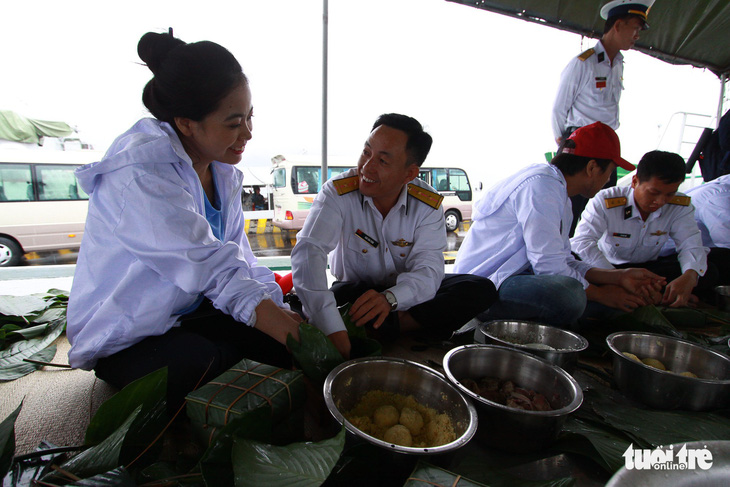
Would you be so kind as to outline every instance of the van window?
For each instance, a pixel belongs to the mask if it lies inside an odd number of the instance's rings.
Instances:
[[[468,178],[465,172],[460,169],[453,168],[449,170],[449,182],[450,190],[456,191],[456,195],[463,201],[470,201],[472,197],[471,190]]]
[[[29,164],[0,164],[0,201],[29,201],[33,199],[33,190],[32,183],[31,168]]]
[[[79,187],[74,174],[75,167],[71,166],[49,165],[35,165],[38,196],[39,201],[72,200],[88,199],[88,195]]]
[[[294,194],[317,194],[320,188],[320,181],[321,167],[294,166],[293,170],[291,183]],[[346,167],[328,167],[327,171],[328,179],[340,175],[351,168]]]
[[[273,175],[273,184],[274,188],[282,188],[286,186],[286,168],[279,168],[272,171]]]

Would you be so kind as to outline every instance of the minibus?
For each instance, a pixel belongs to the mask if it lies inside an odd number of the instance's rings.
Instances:
[[[100,160],[103,155],[101,151],[85,150],[72,151],[46,150],[1,149],[0,154],[0,267],[14,266],[20,263],[24,254],[30,252],[78,248],[81,244],[88,207],[88,195],[79,187],[73,171],[81,165]]]

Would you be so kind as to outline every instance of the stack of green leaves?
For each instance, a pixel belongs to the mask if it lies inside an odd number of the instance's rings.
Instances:
[[[329,372],[342,363],[344,359],[335,346],[322,331],[306,322],[302,322],[299,327],[300,339],[298,343],[290,334],[287,338],[287,346],[291,352],[296,366],[301,369],[308,378],[317,384],[323,384]],[[358,327],[351,321],[349,314],[350,304],[339,308],[351,342],[351,358],[356,358],[382,355],[382,348],[379,342],[367,337],[364,327]]]
[[[51,289],[46,293],[23,296],[0,296],[0,381],[14,380],[39,369],[43,365],[27,361],[42,362],[50,362],[55,355],[56,347],[52,343],[65,331],[68,292],[55,289]]]

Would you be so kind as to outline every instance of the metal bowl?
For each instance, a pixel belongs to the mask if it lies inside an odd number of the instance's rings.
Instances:
[[[725,285],[715,286],[716,303],[719,309],[723,311],[730,311],[730,286]]]
[[[570,373],[574,372],[580,352],[586,350],[589,344],[586,339],[575,333],[555,327],[533,322],[523,321],[496,320],[480,325],[480,331],[485,339],[485,343],[505,346],[527,352],[545,359],[549,362],[559,366]],[[540,344],[549,346],[556,350],[543,350],[527,344]]]
[[[606,340],[613,357],[613,374],[618,387],[624,395],[657,409],[685,409],[697,411],[726,407],[730,402],[730,357],[688,341],[651,333],[617,332],[608,336]],[[641,359],[652,358],[661,361],[668,370],[679,372],[689,371],[695,373],[699,378],[686,377],[673,372],[659,370],[624,356],[623,352],[632,353]]]
[[[715,441],[701,441],[676,444],[658,448],[666,452],[671,452],[673,461],[668,465],[657,465],[664,468],[637,468],[627,469],[625,465],[615,473],[605,487],[632,487],[636,486],[649,487],[661,487],[669,485],[674,487],[725,486],[730,483],[730,441],[713,440]],[[696,464],[691,468],[669,468],[677,467],[683,462],[679,452],[684,448],[686,453],[695,450],[705,450],[711,454],[711,467],[705,469]]]
[[[450,452],[463,446],[473,437],[477,429],[477,413],[470,401],[439,373],[423,365],[403,359],[381,357],[373,358],[366,357],[349,361],[341,364],[330,372],[324,383],[324,398],[329,411],[340,424],[344,425],[349,433],[372,444],[398,453],[422,455],[432,455]],[[342,412],[353,409],[364,395],[371,390],[376,390],[413,396],[420,404],[448,414],[452,422],[457,438],[452,442],[442,445],[426,448],[406,447],[385,442],[363,432],[346,420]]]
[[[567,417],[579,407],[583,399],[583,394],[577,382],[561,368],[529,353],[511,348],[493,345],[472,344],[454,348],[446,354],[443,360],[445,373],[461,392],[474,400],[479,417],[480,426],[476,437],[489,446],[513,452],[526,452],[545,448],[555,441]],[[550,411],[526,411],[499,404],[474,393],[461,383],[466,378],[478,380],[483,377],[492,377],[502,380],[510,380],[520,387],[533,390],[546,396],[554,409]]]

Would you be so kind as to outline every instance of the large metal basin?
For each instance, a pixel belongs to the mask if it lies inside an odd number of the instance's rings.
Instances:
[[[479,418],[477,438],[489,446],[513,452],[524,452],[537,450],[547,447],[555,441],[567,417],[579,407],[583,399],[583,394],[577,382],[561,368],[529,353],[501,346],[475,344],[462,346],[451,350],[445,356],[443,362],[446,375],[458,388],[460,392],[472,398],[475,403]],[[546,396],[554,409],[550,411],[531,411],[516,409],[489,400],[473,392],[462,384],[463,379],[477,379],[487,377],[511,381],[523,388],[533,390]]]
[[[428,367],[408,360],[382,357],[376,358],[366,357],[345,362],[331,371],[324,384],[324,398],[329,411],[340,424],[344,425],[348,432],[355,437],[388,450],[403,454],[430,455],[444,454],[464,446],[473,436],[477,428],[477,413],[470,400],[460,394],[459,390],[439,373]],[[448,414],[452,422],[457,437],[455,441],[443,445],[426,448],[406,447],[389,443],[364,433],[345,419],[343,412],[353,409],[365,394],[372,390],[396,393],[407,396],[412,395],[420,404]]]

